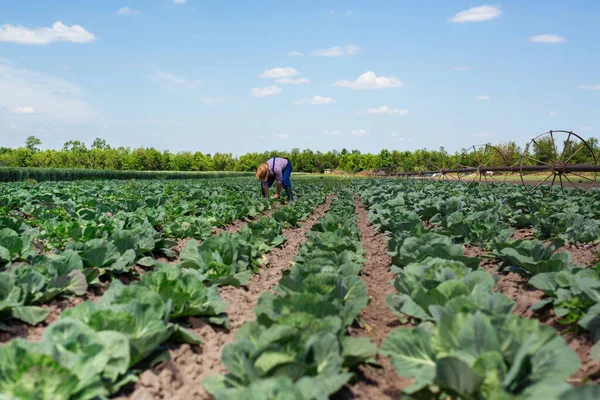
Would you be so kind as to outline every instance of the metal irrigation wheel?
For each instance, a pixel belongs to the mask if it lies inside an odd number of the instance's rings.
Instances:
[[[459,157],[457,169],[464,169],[471,170],[462,177],[462,173],[458,173],[458,179],[462,181],[471,182],[501,182],[506,180],[508,173],[504,171],[491,171],[487,169],[495,167],[505,167],[507,163],[505,155],[497,148],[488,144],[475,145],[463,152]]]
[[[596,185],[598,172],[594,167],[597,163],[595,154],[591,146],[580,136],[570,131],[557,130],[544,133],[532,139],[524,149],[519,166],[519,170],[522,182],[531,194],[540,187],[544,194],[551,194],[555,188],[563,194],[565,187],[573,188],[581,193],[587,193]],[[561,185],[559,190],[557,184]]]
[[[451,158],[445,150],[442,150],[437,157],[432,156],[427,162],[427,170],[436,172],[430,177],[435,180],[449,181],[450,180],[458,180],[458,174],[454,173],[450,171],[456,167],[452,162]]]

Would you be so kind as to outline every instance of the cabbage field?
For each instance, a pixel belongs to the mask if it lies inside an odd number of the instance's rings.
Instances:
[[[600,190],[584,195],[571,189],[530,194],[521,186],[499,183],[482,184],[418,180],[324,177],[295,177],[296,203],[262,198],[257,180],[246,177],[188,180],[17,182],[0,185],[0,399],[250,399],[254,400],[389,399],[600,399],[600,255]]]

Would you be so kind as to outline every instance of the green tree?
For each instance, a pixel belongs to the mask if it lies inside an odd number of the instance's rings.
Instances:
[[[26,139],[25,144],[25,148],[29,150],[30,152],[34,153],[39,151],[38,145],[39,147],[42,143],[41,139],[38,138],[34,136],[30,136]]]
[[[391,171],[392,167],[392,162],[391,153],[386,149],[382,149],[379,154],[377,165],[377,168],[384,171],[388,172]]]
[[[532,160],[529,156],[528,160],[534,164],[551,163],[558,159],[558,156],[554,146],[555,146],[554,142],[551,137],[548,136],[537,139],[529,144],[528,150],[533,153],[532,157],[536,160]]]
[[[95,138],[91,146],[91,149],[104,150],[110,149],[110,145],[107,143],[105,139],[99,138]]]
[[[78,140],[70,140],[65,143],[63,147],[63,151],[66,151],[78,153],[82,153],[87,152],[88,149],[84,143]]]

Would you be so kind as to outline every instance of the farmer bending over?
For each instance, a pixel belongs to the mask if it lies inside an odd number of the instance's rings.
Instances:
[[[294,200],[290,178],[292,171],[292,164],[289,159],[280,157],[274,157],[259,165],[256,172],[256,176],[261,182],[262,194],[268,199],[269,188],[277,181],[276,192],[273,198],[278,199],[282,188],[285,190],[289,201],[293,202]]]

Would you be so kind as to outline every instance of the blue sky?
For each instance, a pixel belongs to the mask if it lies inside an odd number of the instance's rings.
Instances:
[[[553,129],[572,130],[586,137],[597,136],[600,129],[600,1],[505,1],[491,4],[469,1],[317,1],[115,0],[91,1],[64,0],[0,0],[0,146],[20,146],[28,135],[40,136],[46,148],[60,148],[66,140],[76,139],[88,143],[100,136],[114,146],[151,147],[176,151],[230,152],[236,154],[274,149],[309,148],[322,151],[345,148],[371,152],[387,149],[445,148],[451,152],[475,144],[513,140],[523,146],[529,137]]]

